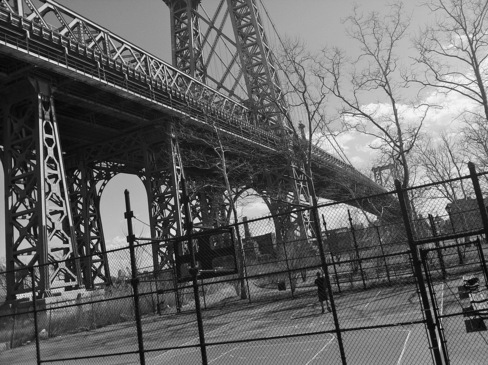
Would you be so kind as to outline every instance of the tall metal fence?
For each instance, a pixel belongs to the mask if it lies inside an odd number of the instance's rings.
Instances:
[[[342,202],[329,203],[280,215],[244,221],[234,225],[176,240],[161,241],[133,237],[128,209],[129,246],[106,252],[113,276],[111,286],[98,285],[95,289],[52,290],[41,297],[33,287],[14,301],[4,303],[0,310],[0,358],[2,364],[56,363],[71,364],[344,364],[485,364],[488,358],[487,332],[484,322],[488,313],[486,297],[487,275],[485,257],[488,222],[483,194],[487,189],[487,174],[477,174],[472,166],[471,175],[428,185]],[[157,245],[173,259],[172,265],[153,270],[152,245]],[[321,235],[305,231],[307,219],[315,222]],[[323,284],[327,298],[320,305],[319,292]],[[50,271],[62,269],[64,263],[52,262]],[[39,267],[32,267],[29,273],[33,284]],[[0,286],[4,285],[7,272],[0,274]]]

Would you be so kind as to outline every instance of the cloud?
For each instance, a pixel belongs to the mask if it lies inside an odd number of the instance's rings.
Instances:
[[[111,248],[112,249],[116,248],[125,247],[128,245],[127,240],[127,238],[122,236],[116,236],[111,239],[111,240],[107,242],[107,248]]]

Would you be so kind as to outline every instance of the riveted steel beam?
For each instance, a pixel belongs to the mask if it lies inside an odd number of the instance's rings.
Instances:
[[[5,193],[8,198],[5,205],[7,270],[16,270],[16,274],[7,275],[7,292],[10,299],[14,299],[16,295],[30,291],[31,280],[28,276],[28,269],[34,266],[36,291],[41,295],[48,295],[51,289],[61,287],[76,287],[82,285],[74,234],[73,223],[64,168],[63,158],[51,89],[50,85],[42,80],[30,78],[11,86],[4,98],[2,108],[5,181]]]

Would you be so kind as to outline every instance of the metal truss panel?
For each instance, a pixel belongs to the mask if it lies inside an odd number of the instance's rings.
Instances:
[[[53,101],[49,85],[39,80],[31,79],[29,83],[25,81],[11,88],[13,97],[7,105],[3,107],[4,139],[5,192],[7,197],[5,210],[7,245],[7,264],[9,270],[18,270],[17,275],[8,275],[7,290],[9,298],[14,298],[18,294],[31,290],[31,282],[28,271],[32,266],[38,266],[35,271],[35,285],[41,294],[48,293],[53,287],[78,286],[81,278],[75,249],[73,223],[69,201],[62,154]]]
[[[266,191],[262,192],[268,203],[271,213],[279,215],[284,214],[281,218],[286,220],[281,222],[280,217],[275,219],[275,227],[279,238],[283,240],[290,239],[307,239],[315,237],[315,231],[313,223],[311,219],[309,209],[312,203],[308,184],[308,180],[306,176],[301,170],[294,166],[285,166],[283,169],[268,173],[267,178]]]
[[[61,46],[60,55],[53,54],[55,64],[59,67],[70,67],[67,55],[78,57],[93,59],[97,67],[90,67],[94,77],[104,83],[113,78],[112,71],[120,72],[145,84],[149,90],[144,90],[150,93],[171,91],[185,99],[191,99],[196,103],[203,103],[206,107],[219,112],[231,113],[233,117],[247,123],[248,109],[240,103],[209,87],[195,78],[159,59],[65,7],[50,0],[37,7],[29,0],[22,0],[30,6],[24,6],[19,10],[11,4],[13,0],[0,0],[0,20],[4,21],[17,28],[22,32],[27,32],[27,37],[40,37],[43,41],[53,43],[55,50]],[[19,51],[19,42],[15,42],[11,46]],[[26,42],[27,53],[31,52]],[[60,64],[61,58],[66,64]],[[83,70],[84,74],[91,71]]]
[[[170,9],[173,58],[173,65],[179,69],[200,81],[205,82],[206,70],[204,63],[202,37],[200,32],[197,9],[201,0],[164,0]]]
[[[259,122],[266,123],[263,127],[269,126],[277,128],[287,128],[283,115],[287,110],[272,55],[264,30],[263,24],[261,20],[255,0],[227,0],[228,5],[232,20],[234,32],[247,86],[249,98],[252,100],[252,107],[257,108],[256,112],[260,115],[265,117]]]
[[[229,205],[226,201],[223,189],[214,189],[209,187],[199,191],[194,191],[192,195],[193,199],[191,204],[194,223],[196,229],[211,229],[226,226],[229,224]]]
[[[183,224],[185,217],[185,211],[183,207],[182,197],[182,184],[184,180],[184,173],[178,144],[170,126],[164,139],[169,143],[163,145],[145,146],[145,170],[142,176],[145,185],[149,203],[149,212],[151,232],[151,237],[165,239],[184,236],[186,228]],[[173,262],[173,256],[172,247],[157,243],[153,247],[153,260],[154,270],[158,270],[165,267],[171,267]]]
[[[77,251],[80,258],[80,262],[83,281],[85,287],[91,289],[97,284],[111,284],[111,279],[109,265],[106,253],[106,248],[100,212],[100,200],[101,192],[106,184],[115,173],[104,171],[99,171],[88,168],[82,161],[78,169],[70,172],[69,176],[70,188],[70,199],[72,204],[74,224],[77,241]],[[102,181],[102,187],[97,192],[97,184]]]

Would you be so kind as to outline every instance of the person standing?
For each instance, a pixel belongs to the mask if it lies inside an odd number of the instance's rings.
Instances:
[[[322,313],[325,313],[324,304],[324,300],[326,303],[327,309],[330,313],[331,310],[328,299],[327,293],[326,282],[325,277],[323,277],[320,271],[316,273],[317,277],[315,281],[315,284],[317,287],[318,298],[321,305]]]

